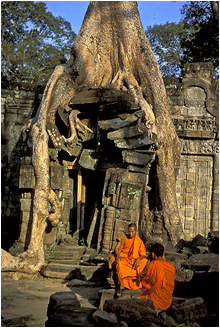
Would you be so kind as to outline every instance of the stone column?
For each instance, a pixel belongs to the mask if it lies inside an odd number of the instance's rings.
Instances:
[[[212,203],[211,228],[213,231],[218,231],[219,229],[219,154],[217,153],[214,154],[213,173],[213,182],[212,199]]]

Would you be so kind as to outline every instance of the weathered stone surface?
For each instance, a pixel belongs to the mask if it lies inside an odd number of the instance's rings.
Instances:
[[[103,306],[104,306],[106,300],[113,299],[115,299],[116,290],[114,289],[103,289],[99,291],[99,293],[101,296],[99,307],[99,309],[103,310]],[[120,296],[120,300],[125,299],[135,299],[140,296],[141,296],[141,291],[140,289],[136,290],[129,290],[127,289],[123,291],[123,294],[121,298]]]
[[[170,316],[164,311],[160,312],[158,316],[163,320],[163,326],[168,327],[177,327],[179,325],[178,321],[177,321]]]
[[[70,306],[80,307],[80,303],[75,293],[71,292],[59,292],[52,294],[50,297],[49,303],[47,311],[47,315],[50,316],[55,312],[57,307],[63,305],[67,305],[65,306],[72,305]]]
[[[206,246],[197,246],[196,248],[196,252],[202,254],[209,252],[209,248]]]
[[[31,210],[32,203],[32,199],[28,199],[22,198],[21,200],[20,198],[21,210],[21,211],[26,212],[30,212]]]
[[[155,141],[154,133],[152,138],[149,138],[151,137],[147,135],[149,134],[144,134],[140,136],[142,137],[136,137],[129,139],[124,139],[114,140],[115,146],[119,148],[129,149],[133,149],[148,145],[153,144]]]
[[[137,172],[130,172],[129,170],[128,175],[128,182],[131,184],[135,184],[144,185],[146,181],[146,174],[141,173]]]
[[[143,153],[135,151],[131,151],[125,150],[126,151],[122,151],[123,161],[130,164],[141,165],[146,165],[150,162],[152,162],[155,158],[155,152],[153,151],[148,151],[147,153]]]
[[[141,173],[146,174],[148,169],[148,166],[144,167],[137,166],[133,165],[128,165],[127,169],[132,172],[137,172]]]
[[[87,104],[98,103],[100,102],[100,97],[98,93],[98,91],[97,89],[95,90],[84,91],[77,94],[70,100],[69,106],[71,106],[71,107],[75,105]]]
[[[93,157],[94,151],[95,150],[87,149],[83,149],[83,150],[80,156],[79,160],[79,164],[83,167],[87,169],[95,170],[97,167],[98,159]]]
[[[119,199],[118,204],[118,208],[123,209],[129,209],[127,210],[135,209],[139,208],[141,199],[142,190],[142,186],[129,183],[123,183],[121,186]]]
[[[207,318],[208,316],[208,311],[206,306],[202,298],[201,297],[198,297],[193,299],[184,302],[178,305],[172,306],[171,307],[173,314],[177,321],[181,323],[184,319],[190,322],[193,322],[199,320],[197,319]]]
[[[62,184],[64,173],[64,167],[60,165],[53,165],[51,166],[50,167],[50,174],[51,188],[54,189],[60,189],[62,188]]]
[[[157,316],[154,305],[152,301],[148,299],[118,299],[106,300],[103,309],[104,311],[111,312],[115,313],[119,321],[123,320],[130,326],[141,326],[148,325],[149,321],[157,324],[161,324],[163,322]]]
[[[116,317],[115,313],[109,313],[105,311],[99,309],[95,311],[92,316],[96,322],[102,326],[115,327],[119,326],[118,325],[117,317]]]
[[[34,169],[32,165],[21,165],[20,171],[19,182],[19,188],[23,188],[27,189],[34,188],[35,186],[35,178]]]
[[[107,278],[109,269],[105,266],[90,266],[62,264],[58,263],[50,262],[50,263],[43,267],[41,271],[41,274],[46,277],[56,278],[69,280],[76,279],[84,280],[88,281],[100,281],[105,282]]]
[[[111,132],[110,131],[107,135],[107,138],[111,140],[127,139],[147,133],[147,129],[145,125],[142,123],[141,122],[140,126],[136,125],[128,127],[122,128],[118,130]]]
[[[131,94],[131,93],[122,90],[110,89],[99,89],[100,98],[100,102],[105,103],[118,102],[131,101],[131,102],[135,100],[133,98]]]
[[[135,222],[137,217],[139,216],[140,209],[138,208],[137,208],[133,210],[124,209],[120,209],[119,212],[119,214],[118,214],[120,218],[120,220],[131,221],[131,222]]]
[[[27,315],[19,315],[12,313],[8,313],[4,312],[4,313],[2,316],[1,320],[4,325],[2,326],[11,327],[24,327],[28,326],[26,324],[33,318],[33,314]]]
[[[115,114],[128,112],[132,112],[138,110],[140,110],[139,109],[138,105],[134,102],[130,101],[122,101],[124,102],[119,102],[107,103],[98,107],[100,112],[105,114],[106,115],[111,114],[112,116],[113,112]]]
[[[196,249],[198,245],[199,246],[207,246],[208,243],[207,240],[204,238],[205,237],[199,234],[197,234],[193,239],[191,242],[191,245],[193,249]]]
[[[92,314],[93,314],[95,310],[90,308],[82,307],[78,307],[62,305],[55,310],[57,311],[49,317],[48,315],[48,319],[45,324],[46,327],[93,327],[94,325],[94,319],[92,318]]]
[[[219,258],[218,254],[209,253],[211,254],[206,253],[208,254],[194,254],[187,260],[181,263],[183,267],[187,267],[196,268],[194,269],[202,268],[205,270],[206,270],[213,266],[219,266]]]
[[[193,271],[186,271],[188,272],[181,271],[177,270],[179,271],[176,271],[175,278],[175,282],[188,282],[192,279],[193,275]]]
[[[98,125],[101,129],[106,130],[117,130],[124,127],[128,126],[133,123],[137,121],[137,117],[133,115],[130,116],[124,120],[123,120],[119,118],[107,120],[102,121],[98,121]]]

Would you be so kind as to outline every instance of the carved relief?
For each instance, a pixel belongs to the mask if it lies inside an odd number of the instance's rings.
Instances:
[[[219,145],[217,141],[213,140],[196,140],[184,139],[180,139],[181,154],[215,154],[219,153]]]

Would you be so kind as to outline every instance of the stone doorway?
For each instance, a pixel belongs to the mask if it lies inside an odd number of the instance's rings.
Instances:
[[[89,230],[94,210],[95,208],[98,213],[94,229],[94,233],[91,242],[96,243],[97,241],[98,230],[98,226],[100,219],[101,210],[102,204],[102,199],[103,187],[105,179],[105,171],[94,171],[80,168],[82,169],[73,169],[69,171],[69,176],[73,181],[73,205],[70,210],[69,221],[69,228],[70,234],[74,233],[75,231],[80,230],[80,238],[86,240]]]
[[[198,234],[205,236],[207,235],[211,228],[211,201],[213,178],[213,156],[198,156],[190,155],[181,157],[180,172],[177,179],[177,199],[179,210],[187,240],[189,240]]]

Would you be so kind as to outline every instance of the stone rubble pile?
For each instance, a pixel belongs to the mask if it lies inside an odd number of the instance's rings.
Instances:
[[[156,310],[152,301],[145,299],[137,299],[141,294],[140,290],[135,291],[125,290],[122,297],[116,299],[115,292],[115,288],[111,288],[111,278],[107,275],[108,271],[107,263],[108,257],[103,254],[92,254],[87,261],[82,261],[78,267],[81,273],[84,267],[84,276],[73,275],[75,278],[71,281],[67,282],[67,286],[72,286],[84,283],[97,285],[98,281],[95,269],[105,268],[105,274],[99,273],[100,282],[106,279],[106,285],[100,291],[100,301],[98,305],[94,304],[89,308],[81,305],[73,292],[63,293],[56,293],[51,295],[47,313],[48,317],[46,327],[75,326],[101,327],[99,326],[122,327],[136,326],[145,327],[167,327],[174,326],[197,327],[219,327],[218,287],[219,275],[219,256],[218,251],[219,233],[211,231],[206,239],[199,234],[190,242],[180,240],[176,246],[166,251],[166,259],[175,262],[176,266],[175,286],[172,304],[168,310],[164,311]],[[88,273],[91,268],[94,270],[92,275]],[[146,247],[154,241],[149,240]]]

